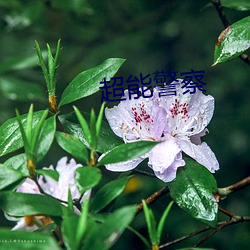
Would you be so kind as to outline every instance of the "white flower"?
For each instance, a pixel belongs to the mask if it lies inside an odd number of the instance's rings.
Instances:
[[[157,88],[155,88],[153,97],[149,98],[141,98],[129,100],[128,91],[125,91],[126,101],[120,102],[118,106],[105,110],[106,117],[112,129],[117,136],[122,137],[125,143],[140,140],[164,141],[152,149],[148,154],[133,160],[116,164],[107,164],[106,168],[112,171],[125,171],[133,169],[146,158],[149,158],[148,166],[153,169],[157,177],[166,182],[172,181],[176,176],[177,168],[185,165],[185,161],[182,158],[182,151],[213,172],[219,168],[218,162],[213,152],[205,142],[201,142],[200,137],[206,134],[206,128],[212,117],[214,109],[214,98],[209,95],[207,96],[199,91],[193,94],[183,94],[184,90],[182,88],[181,81],[177,80],[174,84],[176,84],[176,96],[164,96],[159,98]]]
[[[48,169],[55,170],[59,173],[59,177],[58,181],[46,176],[39,176],[38,183],[45,193],[63,201],[68,201],[68,190],[70,190],[73,199],[77,199],[81,196],[77,188],[76,183],[74,179],[75,172],[78,167],[81,167],[81,165],[76,163],[74,159],[71,159],[67,164],[67,157],[64,157],[59,160],[55,169],[52,165],[48,168],[43,169]],[[52,222],[49,217],[41,216],[25,216],[19,220],[16,226],[11,230],[20,230],[20,229],[29,231],[33,231],[39,228],[36,224],[45,225]],[[24,193],[41,194],[35,182],[28,178],[15,190],[18,192]],[[90,189],[86,192],[85,192],[80,202],[90,197]],[[34,225],[34,219],[37,222]],[[75,210],[77,214],[78,211]]]

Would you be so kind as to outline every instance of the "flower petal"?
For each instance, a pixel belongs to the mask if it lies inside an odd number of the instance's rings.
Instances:
[[[190,140],[179,140],[179,144],[181,148],[183,151],[184,152],[195,160],[199,163],[204,166],[212,173],[219,169],[219,164],[217,160],[215,155],[208,145],[204,142],[202,144],[198,145],[193,144]]]
[[[185,85],[182,83],[182,79],[178,79],[170,84],[176,84],[176,90],[177,96],[168,96],[160,98],[160,103],[166,110],[168,114],[167,116],[170,128],[170,133],[174,132],[173,136],[178,135],[191,136],[199,133],[204,130],[209,123],[213,115],[214,109],[214,98],[209,95],[204,95],[201,91],[197,90],[194,94],[186,93],[185,95],[184,92],[188,89],[182,88]]]
[[[157,145],[150,151],[149,156],[149,160],[148,165],[154,170],[155,174],[157,177],[165,182],[169,182],[175,179],[176,177],[177,168],[185,165],[185,161],[182,158],[181,150],[178,146],[174,138],[170,137],[168,139]]]
[[[35,182],[32,180],[28,178],[17,188],[17,190],[15,191],[22,193],[38,194],[40,194],[40,192]]]
[[[129,100],[127,89],[124,93],[127,100],[119,103],[119,105],[109,109],[105,108],[105,114],[110,126],[116,135],[123,138],[125,142],[130,141],[145,139],[152,140],[158,140],[161,136],[164,129],[166,125],[166,112],[163,108],[158,106],[158,99],[154,97],[148,98],[141,98]]]

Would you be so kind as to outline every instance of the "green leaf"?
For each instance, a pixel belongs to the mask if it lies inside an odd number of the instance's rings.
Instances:
[[[66,245],[67,249],[72,250],[77,250],[77,244],[76,239],[77,227],[79,220],[78,216],[71,216],[69,217],[65,217],[63,221],[62,222],[62,233],[65,245]]]
[[[248,0],[236,0],[238,1],[232,0],[221,0],[221,3],[223,7],[225,7],[233,9],[240,11],[245,11],[250,10],[250,1]]]
[[[86,120],[79,110],[78,109],[77,107],[73,106],[74,109],[78,120],[81,126],[83,134],[86,139],[89,146],[91,145],[91,138],[92,140],[90,130],[88,124]]]
[[[125,144],[120,145],[116,147],[109,152],[102,158],[98,164],[98,166],[114,163],[126,161],[134,159],[143,155],[150,151],[152,148],[158,144],[158,142],[150,141],[135,141],[137,142],[133,142]]]
[[[11,231],[6,229],[0,228],[1,241],[0,245],[0,249],[4,250],[8,249],[15,250],[21,250],[19,249],[26,250],[34,249],[39,250],[59,250],[61,249],[53,238],[49,235],[44,234],[35,232],[19,231]]]
[[[27,168],[26,161],[27,159],[25,153],[17,155],[16,155],[10,158],[4,162],[4,165],[9,167],[10,168],[17,170],[27,176],[29,175],[29,172]]]
[[[217,223],[218,205],[213,195],[213,194],[218,192],[217,184],[212,174],[203,166],[193,160],[189,159],[185,159],[186,163],[186,167],[179,168],[176,179],[168,184],[170,190],[170,194],[173,199],[178,205],[181,208],[188,213],[193,217],[199,220],[212,227],[216,227]]]
[[[157,232],[157,244],[160,244],[160,241],[162,233],[163,228],[167,217],[172,206],[174,202],[172,200],[168,205],[163,214],[158,225]]]
[[[90,127],[91,143],[91,149],[95,151],[96,149],[97,138],[96,137],[96,116],[94,110],[95,109],[91,109],[90,118]]]
[[[56,126],[56,117],[54,116],[44,121],[44,122],[41,133],[39,139],[37,151],[37,161],[39,162],[45,157],[51,146],[53,142],[55,136]]]
[[[102,177],[101,170],[95,167],[80,167],[82,168],[77,168],[75,175],[75,178],[78,189],[81,194],[82,194],[89,189],[95,187],[100,181]]]
[[[37,174],[49,177],[54,180],[57,181],[58,181],[59,177],[59,173],[55,170],[49,169],[40,169],[36,170],[36,172]]]
[[[103,121],[102,120],[102,124],[101,128],[98,142],[97,147],[97,152],[103,153],[108,151],[115,147],[124,143],[122,139],[114,134],[107,122]],[[85,145],[89,148],[89,145],[83,133],[81,128],[77,122],[77,120],[72,112],[71,114],[59,116],[59,119],[63,126],[69,133],[73,135],[77,138]],[[90,118],[88,113],[83,113],[85,117]]]
[[[0,93],[7,98],[11,100],[20,101],[26,101],[24,102],[31,101],[38,101],[42,102],[46,100],[43,89],[40,85],[33,83],[14,78],[14,77],[1,76],[0,79]]]
[[[101,107],[97,118],[96,125],[96,135],[97,141],[98,141],[101,129],[103,117],[105,104],[104,102]]]
[[[0,156],[2,156],[6,154],[14,151],[22,147],[23,143],[21,135],[19,128],[19,125],[16,117],[8,120],[0,126]],[[39,112],[34,112],[33,117],[33,127],[37,124],[42,115],[44,111],[37,111]],[[25,124],[27,118],[27,114],[25,114],[20,116],[23,125],[24,124]]]
[[[124,63],[125,59],[117,58],[111,58],[106,60],[101,64],[95,67],[88,70],[82,72],[75,77],[69,84],[63,92],[59,106],[62,106],[66,104],[71,103],[75,101],[93,94],[98,91],[100,86],[100,82],[103,81],[104,77],[108,80],[115,75],[115,74],[121,66]]]
[[[76,159],[82,163],[88,165],[89,162],[88,157],[88,153],[86,148],[84,144],[75,137],[74,136],[67,133],[61,132],[56,132],[56,139],[61,148],[63,149],[70,154]]]
[[[236,22],[230,26],[228,26],[225,30],[221,32],[216,43],[214,53],[214,62],[213,66],[219,63],[225,62],[240,55],[250,47],[250,16],[247,17]]]
[[[119,178],[106,184],[100,189],[97,192],[92,201],[91,206],[91,207],[94,212],[98,212],[100,211],[108,205],[116,198],[122,193],[128,181],[132,176],[126,176],[128,177]]]
[[[0,208],[7,213],[12,216],[38,215],[41,214],[53,216],[62,216],[63,214],[63,210],[67,208],[66,207],[56,200],[48,196],[36,194],[32,194],[12,192],[1,192],[0,195]]]
[[[117,240],[123,232],[128,225],[130,224],[134,217],[137,207],[135,206],[127,206],[116,210],[114,213],[110,214],[103,224],[93,227],[88,236],[86,240],[86,244],[84,245],[83,250],[96,249],[100,249],[105,250],[110,248]]]
[[[0,164],[0,190],[1,190],[10,185],[16,182],[16,181],[24,179],[26,176],[19,171],[16,170],[9,167],[5,165]]]
[[[156,227],[156,223],[154,215],[151,209],[149,209],[145,201],[143,200],[142,199],[143,208],[146,221],[148,229],[148,231],[150,238],[151,244],[157,244],[157,238]]]

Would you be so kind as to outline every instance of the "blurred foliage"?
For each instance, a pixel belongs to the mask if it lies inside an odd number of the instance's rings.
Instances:
[[[249,145],[250,134],[248,129],[250,124],[249,101],[250,88],[249,81],[249,67],[237,58],[227,63],[212,67],[214,44],[223,28],[215,8],[204,8],[209,1],[197,0],[189,1],[173,0],[158,1],[128,0],[107,1],[89,0],[0,0],[0,27],[1,31],[0,44],[0,124],[14,116],[14,109],[18,108],[22,114],[27,110],[31,100],[35,103],[35,109],[47,108],[44,102],[45,94],[45,85],[42,73],[38,66],[34,48],[35,39],[42,45],[49,43],[53,49],[60,37],[63,48],[59,57],[59,67],[57,71],[57,95],[60,96],[67,85],[79,72],[98,65],[108,58],[114,57],[127,59],[117,75],[127,79],[129,75],[150,74],[159,70],[169,70],[181,72],[186,72],[191,69],[198,70],[205,70],[205,79],[207,93],[215,97],[216,103],[214,116],[208,128],[211,133],[206,136],[206,140],[215,153],[220,163],[220,170],[215,175],[219,187],[224,187],[245,177],[250,174]],[[227,228],[213,237],[202,246],[207,247],[213,246],[218,249],[246,249],[249,245],[249,223]],[[193,220],[175,205],[168,218],[167,225],[168,230],[162,236],[163,242],[179,237],[199,228],[202,224]],[[129,204],[137,203],[165,184],[152,178],[151,184],[148,177],[138,177],[138,189],[123,196],[119,203]],[[221,203],[223,207],[236,214],[246,215],[249,211],[249,192],[240,191]],[[142,244],[138,238],[130,233],[125,233],[113,249],[144,249]],[[99,111],[101,103],[101,95],[99,93],[77,102],[77,107],[84,111],[90,111],[91,106]],[[40,167],[56,162],[65,153],[55,144],[53,149],[42,163]],[[225,9],[231,23],[235,22],[249,15],[249,11],[241,12]],[[157,213],[162,214],[169,200],[165,197],[155,203],[152,207],[157,218]],[[133,225],[142,233],[147,233],[144,217],[141,213],[136,219]],[[23,94],[17,94],[20,87],[24,89],[33,88],[40,91],[36,96],[20,91]],[[111,179],[118,175],[104,170],[104,175]],[[62,107],[67,111],[74,111],[69,107]],[[107,103],[109,107],[115,103]],[[179,243],[178,247],[185,246]],[[29,98],[24,98],[23,93]]]

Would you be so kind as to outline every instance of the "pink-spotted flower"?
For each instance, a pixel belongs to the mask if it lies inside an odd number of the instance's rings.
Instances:
[[[156,87],[152,98],[141,98],[129,100],[128,91],[125,91],[126,100],[119,103],[119,105],[109,109],[106,107],[105,114],[107,119],[112,129],[117,136],[122,137],[125,143],[141,140],[163,141],[153,148],[150,152],[143,156],[130,161],[113,164],[107,164],[106,169],[113,171],[127,171],[133,169],[146,158],[149,158],[148,165],[154,172],[157,177],[165,182],[169,182],[175,179],[177,168],[185,165],[182,155],[182,151],[204,166],[212,173],[219,169],[219,164],[214,154],[210,148],[205,142],[201,142],[201,136],[204,136],[207,130],[206,128],[212,117],[214,109],[214,98],[209,95],[207,96],[199,91],[193,94],[188,93],[184,94],[185,89],[182,89],[181,78],[171,84],[176,84],[176,95],[166,96],[159,97],[159,92]]]
[[[81,167],[81,165],[76,163],[74,159],[72,159],[68,162],[67,157],[64,157],[59,160],[55,169],[54,169],[53,165],[46,169],[56,170],[59,174],[58,181],[46,176],[45,177],[41,176],[39,177],[38,182],[40,186],[46,194],[48,194],[63,201],[68,201],[68,190],[70,190],[73,199],[77,199],[81,196],[77,188],[76,183],[74,179],[75,172],[78,167]],[[51,218],[44,216],[25,216],[20,219],[17,224],[12,230],[20,230],[33,231],[39,228],[39,226],[43,226],[48,224],[52,222]],[[41,194],[35,182],[28,178],[15,190],[18,192],[24,193]],[[90,190],[85,192],[80,202],[90,197]],[[76,214],[79,211],[75,210]]]

